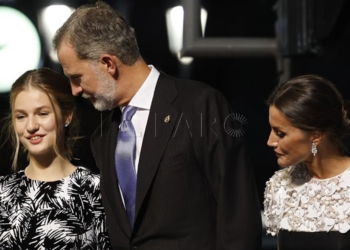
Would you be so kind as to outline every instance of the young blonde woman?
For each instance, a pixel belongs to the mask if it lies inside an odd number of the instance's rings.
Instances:
[[[9,175],[0,177],[0,243],[1,249],[110,249],[110,245],[100,193],[100,177],[86,169],[82,167],[72,165],[71,161],[73,145],[78,135],[78,121],[75,116],[75,104],[68,80],[62,75],[46,68],[41,68],[26,72],[15,81],[10,92],[10,111],[5,128],[12,142],[14,149],[13,167],[14,173]],[[18,158],[20,153],[27,154],[28,165],[23,169],[18,166]]]

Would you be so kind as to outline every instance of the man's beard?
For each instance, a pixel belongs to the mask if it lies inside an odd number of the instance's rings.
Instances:
[[[92,103],[95,108],[96,109],[100,111],[109,110],[113,109],[114,107],[114,100],[116,89],[116,87],[114,79],[110,77],[100,70],[97,66],[93,65],[92,64],[92,68],[94,72],[97,82],[98,85],[96,93],[92,95],[83,94],[82,96],[85,98],[90,98],[90,100],[92,96]]]

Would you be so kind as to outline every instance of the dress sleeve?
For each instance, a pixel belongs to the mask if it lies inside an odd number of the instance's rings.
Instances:
[[[98,185],[95,189],[95,198],[94,207],[95,211],[94,212],[95,216],[94,227],[94,231],[96,236],[97,246],[96,250],[99,250],[112,249],[110,241],[109,236],[106,220],[106,217],[102,201],[99,182],[98,181]]]
[[[18,232],[22,230],[29,224],[24,222],[27,218],[28,214],[23,213],[19,215],[15,215],[9,210],[17,205],[16,191],[18,188],[18,181],[16,181],[16,175],[9,175],[7,176],[1,176],[0,179],[0,249],[14,249],[16,241],[15,236],[19,237],[21,234]],[[16,225],[12,222],[18,218]]]
[[[97,242],[98,250],[111,249],[112,249],[110,243],[107,226],[106,223],[106,217],[103,211],[100,216],[96,218],[95,229],[95,233],[97,237]]]
[[[270,180],[266,182],[266,186],[264,194],[264,211],[265,221],[267,232],[267,234],[272,234],[270,235],[274,236],[278,234],[278,225],[277,221],[278,219],[276,213],[276,207],[277,207],[274,190],[275,190],[275,184],[274,175]]]
[[[1,181],[0,186],[0,226],[0,245],[2,246],[4,243],[4,237],[6,240],[6,235],[10,233],[9,232],[11,229],[11,225],[8,218],[9,218],[9,216],[7,211],[5,208],[5,203],[3,200],[3,191],[2,193],[3,188],[3,184]]]

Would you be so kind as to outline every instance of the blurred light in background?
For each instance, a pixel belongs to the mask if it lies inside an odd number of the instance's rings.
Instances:
[[[51,5],[46,7],[39,11],[38,18],[38,27],[43,38],[45,43],[45,47],[50,58],[54,62],[58,62],[56,53],[53,48],[52,43],[52,39],[54,35],[57,30],[68,18],[75,9],[65,5]]]
[[[27,70],[34,69],[39,66],[41,57],[41,44],[38,32],[30,19],[21,12],[11,7],[0,6],[0,82],[0,92],[8,92],[10,89],[14,81]]]
[[[186,64],[190,64],[194,58],[191,57],[180,57],[180,52],[182,48],[183,38],[183,29],[184,15],[184,11],[182,6],[176,6],[166,11],[166,21],[168,37],[169,47],[170,51],[177,56],[181,63]],[[201,8],[201,14],[200,12],[201,22],[202,36],[204,37],[205,30],[207,18],[207,11],[203,8]]]

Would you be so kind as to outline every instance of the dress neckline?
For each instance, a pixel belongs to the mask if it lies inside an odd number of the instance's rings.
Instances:
[[[22,173],[22,178],[24,178],[29,181],[33,182],[42,183],[52,183],[61,182],[67,179],[70,179],[79,171],[77,170],[81,168],[77,166],[75,170],[70,174],[60,179],[51,181],[36,180],[28,177],[27,175],[26,177],[25,170],[21,170],[20,172]]]
[[[306,166],[304,164],[300,166],[303,168],[305,176],[307,180],[312,180],[318,182],[328,181],[333,179],[338,178],[345,174],[348,171],[350,171],[350,166],[349,166],[342,172],[337,175],[327,178],[321,179],[313,177],[311,177],[308,171]]]

